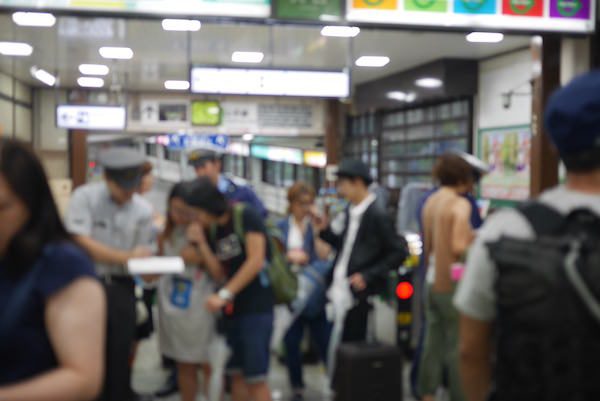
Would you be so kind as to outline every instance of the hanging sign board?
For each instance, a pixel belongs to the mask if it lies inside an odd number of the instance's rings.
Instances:
[[[593,32],[595,28],[596,5],[594,0],[429,0],[347,0],[347,20],[355,22],[376,23],[391,25],[424,26],[451,28],[463,28],[489,30],[508,30],[585,33]]]
[[[47,0],[43,1],[35,0],[0,0],[0,7],[25,8],[61,11],[92,12],[107,12],[167,16],[165,15],[210,16],[247,17],[265,18],[270,16],[271,9],[269,0]]]

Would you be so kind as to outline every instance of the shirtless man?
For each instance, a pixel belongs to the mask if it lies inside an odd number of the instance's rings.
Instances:
[[[450,401],[463,401],[464,397],[460,385],[458,366],[458,313],[452,303],[455,287],[451,277],[451,267],[454,263],[459,262],[474,238],[474,233],[470,223],[472,205],[462,195],[473,190],[474,181],[473,168],[459,156],[454,154],[444,154],[438,161],[434,169],[434,177],[442,187],[428,199],[424,207],[423,214],[425,241],[425,255],[428,265],[425,315],[426,319],[426,335],[419,377],[419,389],[424,401],[434,401],[437,390],[442,386],[444,367],[448,368]]]

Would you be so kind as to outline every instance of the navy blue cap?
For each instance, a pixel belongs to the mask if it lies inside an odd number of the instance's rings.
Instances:
[[[553,94],[548,103],[545,116],[546,128],[561,157],[577,154],[595,148],[600,148],[600,71],[596,71],[578,77],[566,86]]]
[[[370,173],[369,168],[366,164],[359,160],[353,159],[346,159],[341,162],[338,169],[337,173],[338,179],[339,177],[354,178],[361,178],[369,185],[374,181]]]

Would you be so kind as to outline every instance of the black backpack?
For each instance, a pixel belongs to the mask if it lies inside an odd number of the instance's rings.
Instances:
[[[520,208],[521,213],[525,216],[535,231],[536,239],[526,240],[505,237],[487,245],[497,268],[495,287],[497,298],[495,392],[493,399],[499,401],[600,401],[600,218],[587,209],[575,210],[566,216],[547,206],[534,202]]]

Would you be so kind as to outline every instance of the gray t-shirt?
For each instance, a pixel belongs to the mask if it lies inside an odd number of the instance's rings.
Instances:
[[[524,217],[516,210],[512,209],[500,210],[490,217],[478,234],[477,238],[469,252],[465,274],[459,285],[454,301],[456,308],[464,314],[472,318],[489,322],[495,320],[496,314],[496,296],[494,288],[496,273],[496,267],[489,255],[486,243],[496,241],[502,236],[508,236],[521,239],[532,239],[534,235],[533,229]],[[543,193],[539,199],[543,203],[554,208],[564,214],[578,208],[587,208],[600,216],[600,195],[591,195],[570,190],[565,187],[560,186]]]
[[[152,212],[152,205],[136,193],[130,202],[123,205],[118,205],[112,200],[106,183],[99,182],[85,185],[75,190],[70,201],[66,219],[66,225],[69,232],[75,235],[87,236],[109,247],[121,250],[131,250],[138,246],[146,246],[153,250],[156,246],[156,235],[153,229]],[[100,263],[96,263],[96,272],[101,275],[125,275],[124,266],[119,266]]]

